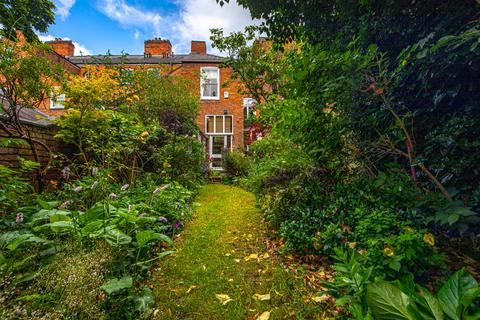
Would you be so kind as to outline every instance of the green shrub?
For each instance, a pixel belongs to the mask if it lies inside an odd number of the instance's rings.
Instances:
[[[224,171],[227,176],[231,178],[236,177],[243,177],[248,175],[250,167],[250,158],[246,157],[242,150],[232,150],[234,151],[224,153],[223,158],[223,165]]]

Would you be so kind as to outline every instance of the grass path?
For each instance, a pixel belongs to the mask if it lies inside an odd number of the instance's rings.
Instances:
[[[322,312],[320,306],[307,299],[308,291],[304,284],[303,277],[295,276],[285,271],[280,265],[277,258],[267,250],[265,239],[265,227],[261,220],[261,215],[254,205],[255,200],[253,195],[239,188],[221,185],[206,185],[201,190],[198,198],[199,206],[193,218],[175,244],[176,254],[170,256],[161,261],[154,274],[154,288],[158,301],[158,309],[155,313],[154,319],[256,319],[265,312],[270,312],[270,319],[321,319]],[[227,295],[233,300],[224,304],[218,299],[218,294]],[[260,301],[253,296],[270,294],[270,300]]]

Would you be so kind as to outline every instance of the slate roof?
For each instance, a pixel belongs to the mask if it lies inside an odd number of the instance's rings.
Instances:
[[[155,56],[133,55],[103,55],[81,56],[66,57],[67,60],[79,66],[101,64],[127,64],[131,65],[166,64],[195,63],[219,63],[223,62],[225,58],[219,56],[208,54],[198,54],[193,53],[189,54],[166,56]]]
[[[37,109],[29,108],[21,108],[19,115],[19,120],[24,123],[42,127],[48,127],[53,125],[54,116],[51,116]],[[3,112],[0,112],[0,117],[4,117],[7,115]],[[4,109],[6,107],[4,103]]]

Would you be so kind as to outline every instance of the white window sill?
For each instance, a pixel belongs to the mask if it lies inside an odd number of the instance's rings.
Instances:
[[[50,107],[50,110],[65,110],[65,107]]]
[[[202,97],[199,99],[204,100],[218,100],[216,101],[220,100],[220,97]]]

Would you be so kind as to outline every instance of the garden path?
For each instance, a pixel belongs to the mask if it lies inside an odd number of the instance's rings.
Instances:
[[[175,243],[176,254],[170,256],[161,261],[155,270],[152,282],[157,297],[158,307],[154,314],[156,319],[269,319],[320,319],[322,313],[320,305],[316,303],[305,285],[302,277],[286,271],[268,244],[265,227],[262,221],[260,212],[255,206],[255,198],[251,193],[239,188],[217,184],[204,186],[200,191],[198,199],[199,205],[192,220]]]

